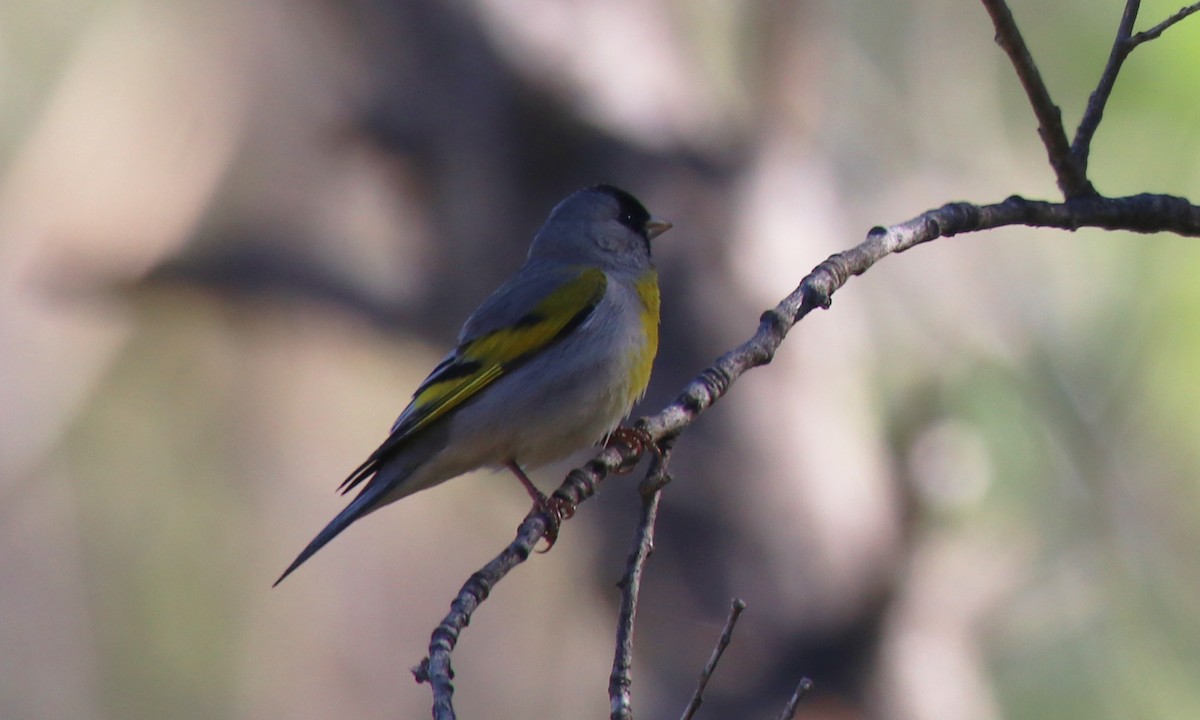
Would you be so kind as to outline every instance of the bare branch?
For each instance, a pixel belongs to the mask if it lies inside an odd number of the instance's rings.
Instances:
[[[703,702],[703,693],[723,653],[730,643],[735,625],[746,605],[741,599],[733,599],[731,606],[724,628],[710,657],[699,677],[697,687],[688,705],[681,716],[681,720],[691,720]]]
[[[950,203],[888,228],[874,227],[860,245],[827,258],[805,277],[797,289],[774,308],[762,314],[757,332],[746,342],[723,355],[684,387],[676,399],[657,414],[640,419],[636,425],[660,446],[681,434],[701,413],[726,394],[734,382],[749,369],[769,363],[791,327],[815,308],[829,308],[832,295],[852,277],[863,273],[884,257],[942,237],[1012,225],[1074,229],[1089,227],[1145,233],[1169,231],[1185,236],[1200,237],[1200,208],[1183,198],[1166,195],[1144,194],[1118,198],[1088,196],[1057,203],[1029,200],[1015,195],[998,204]],[[453,718],[450,656],[462,629],[496,583],[527,558],[546,530],[548,520],[542,513],[532,513],[522,523],[512,544],[464,583],[447,616],[432,634],[429,657],[413,672],[419,682],[428,682],[434,687],[434,718]],[[594,494],[597,485],[613,472],[636,463],[644,449],[615,442],[582,467],[571,471],[555,494],[576,506]]]
[[[618,617],[615,656],[609,684],[610,716],[613,720],[631,720],[633,716],[631,702],[633,639],[636,614],[639,599],[641,578],[645,563],[653,550],[655,525],[662,488],[671,480],[665,470],[668,460],[669,448],[664,448],[655,459],[641,486],[642,509],[625,572],[619,584],[621,591],[621,603]]]
[[[1028,200],[1014,195],[1001,203],[981,206],[963,202],[947,204],[889,228],[873,228],[860,245],[829,257],[815,268],[788,297],[762,315],[758,330],[751,339],[717,359],[714,364],[688,383],[673,402],[657,414],[637,421],[655,440],[676,436],[702,412],[723,396],[734,381],[748,370],[770,362],[790,328],[815,308],[828,308],[832,294],[852,276],[862,274],[882,258],[936,238],[1012,225],[1059,228],[1069,230],[1090,227],[1146,233],[1168,231],[1187,236],[1200,236],[1200,208],[1183,198],[1163,195],[1145,194],[1119,198],[1089,196],[1058,203]]]
[[[1021,35],[1010,10],[1004,0],[981,0],[991,17],[996,31],[995,40],[1010,58],[1033,109],[1039,123],[1038,132],[1047,151],[1050,164],[1055,174],[1057,183],[1065,199],[1094,195],[1095,190],[1086,176],[1085,169],[1072,153],[1062,122],[1060,110],[1053,102],[1036,65]],[[1136,4],[1137,0],[1130,0],[1131,4]]]
[[[796,689],[785,707],[776,720],[793,720],[799,704],[803,697],[813,688],[813,681],[804,676],[800,681]]]
[[[611,444],[585,465],[570,472],[554,495],[574,508],[594,494],[597,486],[609,475],[634,465],[649,446],[661,451],[643,483],[642,513],[623,580],[616,652],[609,687],[612,718],[630,718],[632,640],[642,572],[653,546],[654,525],[662,487],[670,480],[664,469],[670,444],[705,410],[725,395],[741,375],[752,368],[769,363],[790,329],[815,308],[829,308],[833,293],[885,257],[938,238],[1013,225],[1074,229],[1089,227],[1147,233],[1170,231],[1185,236],[1200,237],[1200,208],[1181,197],[1147,194],[1116,198],[1100,197],[1086,176],[1089,147],[1123,62],[1135,46],[1158,37],[1167,29],[1200,9],[1200,2],[1189,5],[1144,33],[1131,34],[1141,2],[1129,0],[1105,69],[1085,111],[1073,145],[1068,144],[1059,108],[1055,106],[1004,0],[981,0],[993,19],[997,42],[1010,58],[1038,119],[1039,131],[1065,202],[1034,201],[1015,196],[994,204],[950,203],[888,228],[874,227],[859,245],[828,257],[807,275],[794,292],[761,316],[757,331],[750,339],[720,357],[684,387],[674,401],[656,414],[640,419],[635,426],[646,442]],[[427,658],[413,671],[418,682],[429,682],[434,693],[433,717],[454,718],[451,656],[461,632],[494,586],[528,557],[551,523],[544,514],[527,515],[510,545],[463,584],[448,613],[432,634]],[[683,718],[690,718],[702,701],[702,693],[727,644],[743,604],[736,600],[725,629]],[[804,677],[781,715],[781,720],[793,718],[798,703],[813,684]]]

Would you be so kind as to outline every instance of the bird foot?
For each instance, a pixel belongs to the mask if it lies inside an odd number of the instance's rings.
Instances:
[[[575,505],[568,500],[556,495],[546,496],[539,493],[539,497],[535,501],[529,515],[540,513],[547,518],[546,528],[543,536],[547,543],[545,548],[537,551],[541,554],[549,552],[556,542],[562,522],[572,517],[576,511]]]
[[[605,444],[608,448],[620,443],[629,449],[633,455],[632,460],[624,463],[614,471],[618,474],[626,474],[632,471],[643,454],[649,450],[660,458],[663,452],[654,441],[649,432],[640,426],[630,427],[621,426],[615,429],[609,436]]]

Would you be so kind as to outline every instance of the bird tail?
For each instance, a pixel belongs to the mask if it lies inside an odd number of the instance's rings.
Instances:
[[[388,493],[395,489],[396,482],[381,482],[377,476],[374,482],[369,483],[354,500],[320,531],[272,585],[275,587],[307,560],[354,522],[395,498],[387,498]]]
[[[443,422],[424,430],[419,438],[392,435],[359,468],[354,471],[340,489],[345,492],[366,481],[354,500],[320,531],[272,585],[276,586],[312,556],[358,519],[392,502],[444,480],[447,476],[429,469],[427,464],[446,444],[446,428]]]

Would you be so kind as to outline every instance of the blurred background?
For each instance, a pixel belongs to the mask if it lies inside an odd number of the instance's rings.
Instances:
[[[755,331],[758,318],[827,255],[858,243],[871,225],[896,223],[950,200],[998,201],[1010,194],[1057,197],[1033,119],[981,5],[957,0],[738,2],[711,0],[173,0],[18,0],[0,6],[0,718],[427,718],[430,692],[409,677],[460,584],[510,539],[529,502],[512,478],[484,471],[415,496],[356,525],[275,590],[270,582],[344,503],[332,490],[375,446],[468,314],[522,259],[532,233],[561,196],[599,180],[624,186],[676,226],[655,245],[663,286],[663,346],[643,412],[655,412],[708,362]],[[773,364],[750,373],[678,442],[639,617],[633,694],[639,717],[678,717],[736,595],[749,605],[699,718],[774,718],[802,675],[816,681],[799,718],[1184,718],[1200,714],[1200,245],[1183,237],[1012,229],[941,240],[884,261],[795,328]],[[554,551],[517,569],[478,612],[454,654],[461,717],[605,717],[619,579],[637,512],[637,474],[613,479],[566,526]],[[1137,50],[1126,66],[1094,144],[1091,175],[1101,193],[1164,192],[1200,198],[1200,18]],[[1017,0],[1012,8],[1072,129],[1105,60],[1124,2]],[[1164,19],[1180,2],[1146,0],[1139,28]],[[550,490],[572,462],[534,476]]]

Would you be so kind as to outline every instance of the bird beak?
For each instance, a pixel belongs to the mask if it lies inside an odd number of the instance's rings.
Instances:
[[[647,238],[652,240],[673,227],[673,224],[668,221],[656,217],[653,217],[647,222],[645,227]]]

